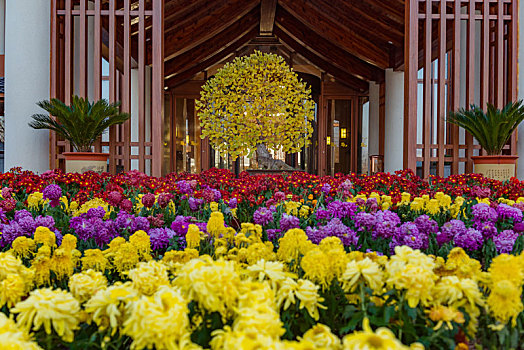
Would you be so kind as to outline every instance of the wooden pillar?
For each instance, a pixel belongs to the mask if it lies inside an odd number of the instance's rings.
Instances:
[[[451,110],[456,111],[460,106],[460,66],[461,50],[460,52],[461,44],[461,22],[460,18],[461,14],[461,0],[455,0],[454,9],[453,32],[453,46],[452,69],[452,73],[451,77],[452,81],[452,93],[453,91],[452,99]],[[459,144],[460,146],[459,127],[456,125],[451,125],[452,130],[453,158],[451,173],[454,174],[459,174]]]
[[[152,165],[151,174],[158,177],[162,175],[163,145],[163,106],[164,68],[164,0],[153,0],[153,38],[152,61],[153,65],[152,80],[152,158]]]
[[[58,77],[60,69],[59,64],[59,48],[58,50],[59,42],[58,18],[57,11],[57,0],[51,0],[51,27],[50,34],[51,32],[50,45],[50,61],[51,65],[50,70],[50,98],[59,98],[58,89],[59,81]],[[50,169],[55,169],[58,167],[57,150],[57,141],[56,132],[50,131],[50,149],[49,156],[50,154],[49,165]]]
[[[138,141],[139,171],[145,172],[145,121],[146,117],[145,100],[145,81],[146,73],[145,69],[146,63],[145,47],[146,43],[145,32],[145,10],[146,0],[139,0],[139,23],[138,46],[138,95]]]
[[[416,172],[416,151],[417,123],[417,102],[418,40],[418,0],[405,0],[405,40],[404,57],[405,61],[404,94],[404,160],[403,165],[405,169],[411,169]]]

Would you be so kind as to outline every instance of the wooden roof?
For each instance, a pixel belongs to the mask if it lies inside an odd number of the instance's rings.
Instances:
[[[255,48],[275,51],[288,57],[293,56],[293,62],[306,62],[316,67],[319,71],[332,75],[338,81],[354,89],[362,91],[367,90],[369,81],[384,81],[384,69],[392,67],[397,68],[403,64],[404,20],[404,0],[185,0],[165,0],[164,15],[165,86],[174,87],[190,79],[199,73],[238,54],[247,54]],[[138,22],[131,25],[133,58],[137,58]],[[151,33],[151,18],[146,18],[146,39]],[[148,40],[146,48],[150,58],[151,48]],[[117,53],[122,49],[117,45]]]
[[[245,46],[279,47],[289,54],[294,54],[316,66],[319,70],[332,75],[339,81],[357,90],[367,90],[368,81],[384,81],[384,69],[401,65],[404,35],[404,0],[380,1],[376,0],[172,0],[165,0],[165,66],[166,86],[175,86],[241,50]]]

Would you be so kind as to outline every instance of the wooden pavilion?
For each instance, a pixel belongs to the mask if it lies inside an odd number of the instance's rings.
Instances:
[[[421,175],[469,172],[473,170],[470,157],[480,151],[471,136],[444,122],[447,112],[472,103],[484,105],[489,102],[501,107],[517,97],[517,0],[141,0],[51,0],[51,96],[69,102],[72,93],[97,99],[107,96],[110,101],[122,101],[122,109],[132,114],[131,120],[122,126],[111,128],[108,137],[97,142],[96,151],[110,151],[110,171],[137,169],[157,176],[174,171],[201,171],[228,161],[216,158],[206,139],[201,140],[194,105],[202,84],[225,62],[257,50],[279,53],[311,87],[318,106],[313,146],[297,155],[287,155],[286,160],[321,175],[337,172],[362,171],[363,119],[364,104],[369,106],[368,134],[374,134],[374,152],[384,156],[386,163],[399,156],[395,147],[401,147],[400,162],[391,167],[417,169]],[[69,144],[50,134],[50,164],[52,168],[63,166],[63,152],[70,150]],[[399,72],[403,73],[403,85],[388,84],[388,75]],[[515,154],[516,135],[504,151]],[[400,122],[403,137],[392,133]]]

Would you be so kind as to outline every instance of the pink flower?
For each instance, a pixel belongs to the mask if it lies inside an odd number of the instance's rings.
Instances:
[[[142,204],[147,208],[152,208],[154,204],[156,199],[154,194],[150,193],[148,193],[144,195],[141,200]]]
[[[133,208],[133,203],[128,199],[123,199],[119,204],[121,209],[129,213],[132,212]]]

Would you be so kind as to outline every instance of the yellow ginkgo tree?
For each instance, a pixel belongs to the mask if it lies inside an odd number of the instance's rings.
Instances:
[[[203,138],[208,137],[211,145],[223,156],[230,155],[234,160],[240,156],[252,156],[256,154],[260,168],[283,168],[281,162],[272,159],[267,149],[280,150],[287,153],[296,153],[309,144],[313,130],[311,124],[314,117],[314,103],[311,97],[311,92],[305,83],[301,81],[280,55],[257,52],[249,56],[237,57],[218,71],[203,87],[197,106]]]

